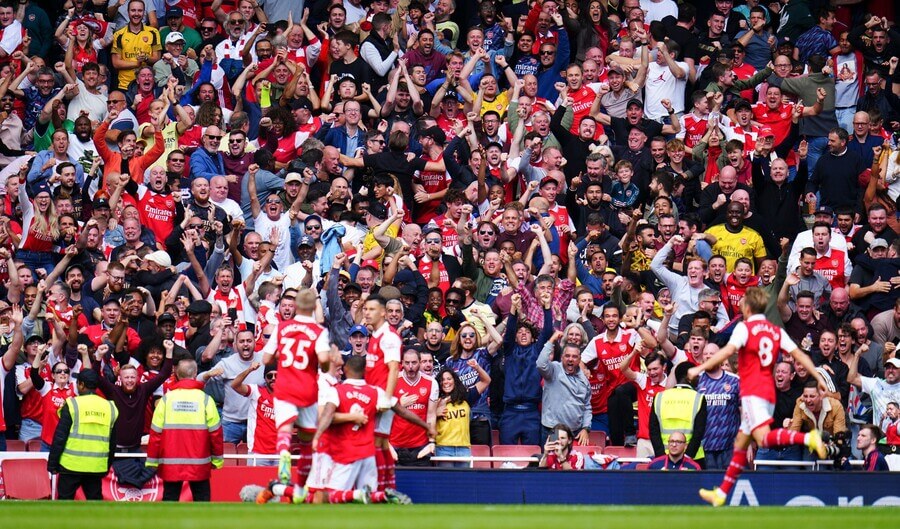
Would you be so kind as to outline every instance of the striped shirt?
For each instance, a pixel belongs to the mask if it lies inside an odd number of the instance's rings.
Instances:
[[[713,378],[707,373],[701,373],[697,387],[697,391],[705,397],[707,404],[707,425],[703,440],[704,450],[713,451],[725,450],[733,445],[740,421],[739,377],[729,372],[724,372],[717,378]]]

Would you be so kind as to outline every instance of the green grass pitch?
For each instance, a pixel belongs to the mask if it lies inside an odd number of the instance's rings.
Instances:
[[[860,528],[891,527],[896,520],[896,510],[885,508],[769,508],[650,507],[561,506],[467,505],[327,505],[317,506],[297,505],[215,504],[4,502],[0,505],[0,519],[7,528],[162,529],[288,528],[417,529],[520,529],[535,528],[558,529],[565,527],[616,529],[636,529],[651,527],[670,529],[809,528]]]

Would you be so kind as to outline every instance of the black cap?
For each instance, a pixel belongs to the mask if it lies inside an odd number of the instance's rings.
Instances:
[[[184,15],[183,9],[179,7],[169,7],[165,14],[166,18],[181,17]]]
[[[33,334],[27,338],[24,345],[28,345],[36,341],[42,343],[46,343],[47,340],[42,336],[37,334]]]
[[[109,201],[105,198],[95,198],[92,203],[93,210],[104,208],[109,209],[110,207]]]
[[[83,275],[85,271],[84,266],[78,263],[75,263],[66,268],[64,277],[68,275],[70,271],[75,270],[79,270]]]
[[[388,217],[388,210],[384,205],[377,201],[371,201],[368,207],[368,211],[371,215],[377,219],[382,220],[386,220]]]
[[[819,206],[815,211],[814,215],[824,215],[833,216],[834,212],[832,208],[828,206]]]
[[[311,111],[313,110],[313,106],[311,102],[308,98],[304,96],[300,96],[291,100],[290,105],[291,110],[304,109]]]
[[[401,295],[406,296],[416,297],[417,293],[417,288],[413,285],[408,283],[403,285],[400,289]]]
[[[636,98],[631,98],[626,105],[626,109],[634,105],[636,105],[643,109],[643,103],[640,99]]]
[[[745,99],[741,98],[734,101],[734,107],[735,111],[746,110],[752,110],[752,106],[750,102]]]
[[[212,312],[212,306],[209,301],[203,300],[196,300],[191,302],[185,311],[190,314],[208,314]]]
[[[104,299],[102,305],[100,306],[105,306],[112,303],[119,305],[121,304],[120,298],[121,297],[117,295],[113,295]]]
[[[83,384],[85,388],[90,389],[96,389],[99,385],[99,376],[97,372],[92,369],[83,369],[78,373],[78,377],[77,379],[79,383]]]
[[[342,288],[345,293],[349,290],[348,289],[356,291],[360,293],[362,293],[362,289],[360,285],[356,282],[352,282],[347,284]]]
[[[168,312],[165,312],[158,317],[157,324],[161,325],[165,323],[177,323],[175,316]]]
[[[427,128],[419,135],[422,137],[429,137],[433,139],[437,144],[444,145],[446,142],[446,135],[441,128],[435,125]]]

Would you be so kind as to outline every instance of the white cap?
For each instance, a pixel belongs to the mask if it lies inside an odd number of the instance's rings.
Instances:
[[[168,34],[165,40],[165,44],[175,43],[180,42],[185,42],[185,38],[181,32],[173,31]]]
[[[148,254],[145,258],[145,260],[154,262],[155,263],[162,267],[167,268],[172,266],[171,259],[167,252],[162,251],[158,250]]]

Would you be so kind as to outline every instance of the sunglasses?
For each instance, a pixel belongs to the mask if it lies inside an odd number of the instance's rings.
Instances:
[[[271,381],[275,380],[276,378],[276,373],[272,372],[265,375],[265,379]]]
[[[245,140],[242,138],[238,139],[229,139],[228,142],[230,144],[240,144],[244,142]]]
[[[494,232],[490,230],[484,230],[477,233],[480,235],[494,235]]]
[[[69,374],[71,370],[67,369],[62,369],[64,370],[55,370],[54,369],[53,374]]]
[[[306,228],[308,230],[319,230],[323,228],[319,225],[307,225]]]
[[[449,298],[445,300],[445,303],[449,305],[452,304],[459,304],[461,303],[461,299],[453,298]]]
[[[186,159],[182,158],[177,158],[175,159],[170,159],[169,161],[172,163],[185,163]]]
[[[381,139],[371,139],[368,141],[374,142],[380,144],[384,144],[385,142],[385,140]]]
[[[545,51],[540,51],[540,55],[543,56],[548,56],[555,55],[556,53],[556,51],[544,50]]]
[[[467,333],[461,333],[460,336],[462,338],[473,338],[475,337],[475,333],[474,332],[471,332]]]
[[[223,136],[219,135],[206,135],[206,138],[214,140],[219,141],[221,140]]]
[[[244,20],[234,19],[230,20],[229,19],[229,24],[235,25],[239,25],[244,23]]]
[[[427,244],[439,244],[442,242],[441,239],[426,239],[425,242]]]
[[[113,104],[124,103],[125,103],[125,100],[108,100],[107,105]]]
[[[201,26],[200,31],[215,31],[216,27]]]

